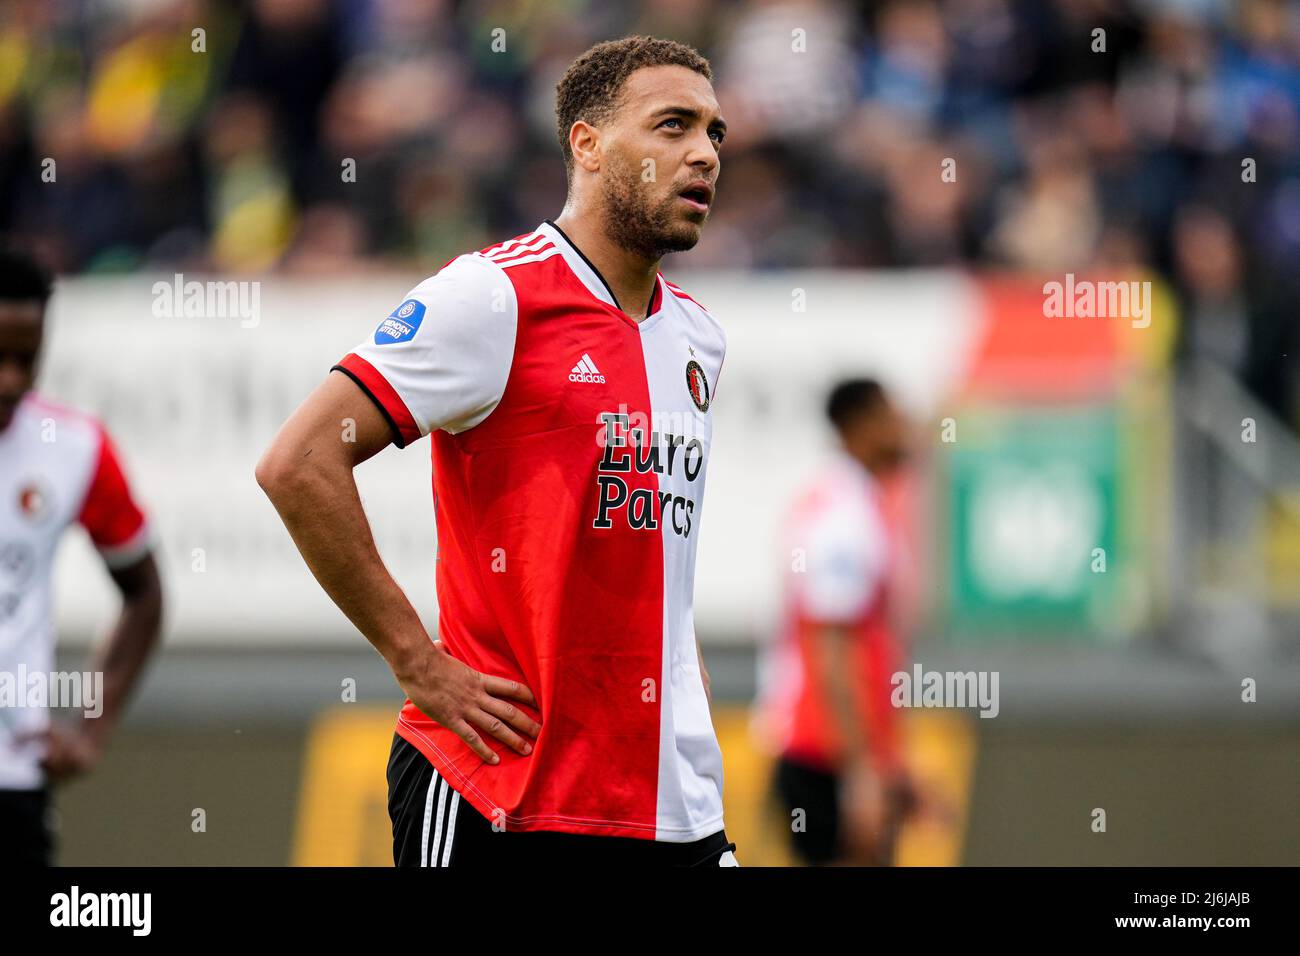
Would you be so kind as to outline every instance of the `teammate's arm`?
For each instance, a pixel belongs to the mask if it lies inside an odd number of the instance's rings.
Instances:
[[[50,777],[57,780],[90,770],[102,754],[147,661],[157,644],[161,630],[163,598],[159,574],[151,553],[127,566],[109,569],[111,576],[122,597],[122,608],[113,629],[94,654],[90,672],[104,674],[103,694],[98,717],[84,717],[75,725],[52,723],[49,729],[48,744],[43,766]]]
[[[886,813],[886,795],[884,783],[872,764],[869,742],[862,731],[864,715],[871,713],[866,695],[874,690],[855,678],[859,672],[852,660],[852,643],[858,639],[846,626],[826,622],[818,628],[817,646],[822,649],[821,660],[823,685],[826,689],[830,714],[843,745],[840,799],[845,832],[845,847],[853,862],[870,863],[878,860],[885,837]]]
[[[521,683],[479,673],[446,653],[440,642],[431,641],[418,615],[379,557],[356,485],[352,470],[393,442],[394,432],[378,408],[347,375],[332,372],[290,417],[256,466],[256,478],[276,508],[312,573],[329,596],[388,663],[402,689],[423,713],[455,732],[485,761],[496,764],[500,760],[480,735],[484,731],[522,754],[528,754],[541,726],[510,701],[537,707],[533,693]]]

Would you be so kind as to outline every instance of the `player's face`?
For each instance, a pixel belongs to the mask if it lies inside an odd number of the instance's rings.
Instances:
[[[904,464],[908,457],[908,425],[905,417],[891,402],[887,401],[856,416],[843,435],[846,446],[854,456],[879,477],[885,477],[894,472]]]
[[[711,207],[720,166],[719,152],[726,128],[709,80],[692,70],[678,66],[658,66],[639,69],[626,80],[617,112],[602,129],[603,162],[600,177],[605,198],[606,232],[617,244],[656,260],[668,252],[688,250],[697,243]]]
[[[873,436],[874,454],[877,469],[882,475],[890,473],[902,466],[908,457],[907,440],[907,422],[902,413],[888,401],[873,419]]]
[[[0,432],[8,427],[21,400],[34,384],[43,331],[43,307],[39,301],[0,301]]]

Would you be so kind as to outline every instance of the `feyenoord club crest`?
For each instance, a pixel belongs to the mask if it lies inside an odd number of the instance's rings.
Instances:
[[[18,504],[20,512],[28,519],[34,522],[40,520],[44,515],[48,506],[48,498],[39,485],[31,480],[20,489],[18,497]]]
[[[689,392],[697,408],[702,412],[707,411],[710,403],[709,387],[704,371],[698,362],[692,360],[687,363],[686,370],[686,378]]]

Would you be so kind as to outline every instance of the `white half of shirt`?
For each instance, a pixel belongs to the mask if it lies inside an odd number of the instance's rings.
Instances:
[[[838,448],[817,482],[818,501],[791,529],[791,547],[803,549],[804,571],[788,574],[789,585],[806,617],[827,622],[852,623],[868,612],[886,578],[889,559],[889,545],[876,482],[862,464]]]
[[[48,678],[54,667],[53,572],[57,548],[64,533],[80,516],[96,474],[104,433],[96,421],[77,412],[30,395],[19,406],[12,422],[0,435],[0,673],[10,681]],[[35,789],[44,783],[40,763],[44,748],[40,736],[49,723],[49,709],[27,705],[26,686],[13,686],[22,701],[13,706],[0,702],[0,789]],[[109,567],[127,566],[147,553],[151,543],[148,525],[143,523],[130,539],[100,550]]]

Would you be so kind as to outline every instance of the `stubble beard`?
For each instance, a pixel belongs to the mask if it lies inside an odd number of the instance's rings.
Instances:
[[[680,220],[675,214],[677,194],[674,190],[653,205],[647,198],[649,183],[643,183],[637,173],[627,170],[605,177],[603,191],[605,210],[604,230],[608,238],[617,245],[654,263],[669,253],[689,250],[697,244],[705,218],[696,225]]]

